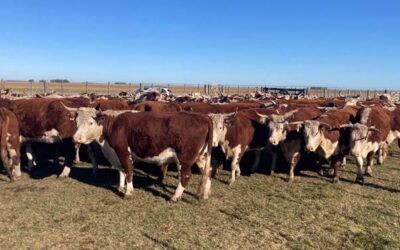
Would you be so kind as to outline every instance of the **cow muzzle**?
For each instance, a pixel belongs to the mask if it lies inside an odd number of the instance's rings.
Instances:
[[[278,145],[278,141],[272,138],[270,138],[269,141],[272,145],[277,146]]]
[[[74,142],[80,143],[84,143],[85,142],[84,137],[83,137],[80,135],[74,135],[73,138]]]
[[[311,152],[315,152],[316,149],[317,148],[311,145],[307,145],[306,148],[307,151]]]

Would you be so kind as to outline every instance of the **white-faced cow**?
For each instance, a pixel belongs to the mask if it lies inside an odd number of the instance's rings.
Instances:
[[[351,129],[350,146],[350,152],[356,159],[358,168],[356,182],[362,184],[364,183],[363,172],[363,159],[367,158],[367,163],[365,171],[365,175],[371,175],[374,156],[381,148],[385,146],[387,138],[391,129],[390,124],[391,116],[389,111],[381,107],[369,107],[360,109],[358,112],[355,120],[356,124],[348,125]]]
[[[271,115],[268,123],[269,131],[270,131],[269,142],[274,146],[279,146],[285,158],[290,164],[290,170],[286,181],[293,181],[294,177],[294,169],[297,165],[303,151],[304,139],[302,132],[300,129],[300,125],[303,121],[307,120],[311,120],[316,118],[323,113],[320,109],[311,107],[312,108],[300,108],[296,110],[287,113],[283,115]]]
[[[331,110],[323,114],[316,119],[303,121],[303,132],[305,143],[305,149],[310,152],[315,152],[321,157],[331,161],[331,166],[334,170],[334,175],[333,182],[339,182],[339,167],[343,164],[343,160],[349,149],[350,145],[349,141],[350,133],[349,128],[341,128],[342,125],[348,124],[355,118],[358,108],[354,106],[346,106],[345,108],[336,110]]]
[[[116,116],[108,115],[91,108],[79,108],[77,112],[76,121],[78,129],[74,135],[74,140],[79,143],[88,144],[96,140],[102,146],[106,156],[112,165],[120,168],[120,185],[119,190],[124,192],[126,198],[133,195],[132,175],[133,171],[133,160],[141,161],[158,165],[176,163],[179,176],[179,184],[171,200],[176,201],[180,200],[191,176],[191,167],[195,162],[202,170],[203,176],[199,190],[199,196],[204,199],[208,198],[211,184],[210,175],[211,170],[210,163],[213,129],[211,119],[205,115],[182,112],[176,113],[160,114],[149,112],[142,112],[136,113],[126,112]]]

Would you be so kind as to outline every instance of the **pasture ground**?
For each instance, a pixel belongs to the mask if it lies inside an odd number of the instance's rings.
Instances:
[[[400,181],[399,150],[396,146],[392,151],[392,155],[383,166],[374,166],[374,177],[367,177],[365,186],[353,184],[356,169],[353,159],[349,157],[348,166],[341,171],[342,181],[338,184],[332,184],[330,178],[322,177],[312,171],[304,171],[291,183],[283,182],[284,174],[269,176],[262,174],[254,174],[250,176],[241,176],[233,186],[227,186],[228,172],[224,170],[212,183],[212,195],[208,201],[198,201],[195,194],[201,178],[198,174],[194,175],[181,202],[176,204],[165,200],[173,194],[177,183],[176,172],[170,170],[164,186],[157,184],[155,174],[147,168],[135,170],[134,179],[135,193],[133,199],[125,200],[116,194],[118,175],[117,171],[107,168],[100,169],[97,181],[92,178],[87,164],[81,164],[73,169],[71,179],[57,180],[55,173],[60,169],[39,167],[32,176],[24,173],[21,180],[10,184],[4,175],[0,175],[0,249],[45,248],[61,249],[69,248],[90,249],[94,248],[183,249],[290,249],[391,248],[400,248]]]

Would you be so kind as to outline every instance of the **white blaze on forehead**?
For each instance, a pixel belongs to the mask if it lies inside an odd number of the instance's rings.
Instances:
[[[364,108],[361,112],[361,118],[360,123],[363,124],[367,124],[368,120],[371,110],[371,108]]]

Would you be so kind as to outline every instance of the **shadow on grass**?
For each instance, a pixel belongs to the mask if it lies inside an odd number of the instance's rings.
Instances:
[[[177,248],[176,248],[165,242],[155,238],[146,233],[142,232],[142,235],[148,239],[154,242],[155,244],[160,245],[165,248],[168,249],[179,249]]]

